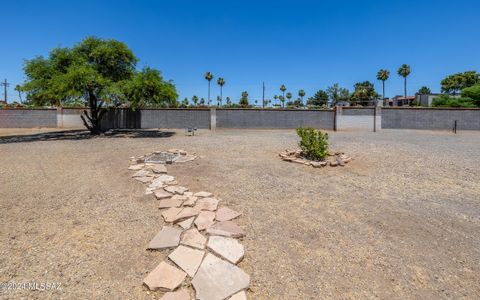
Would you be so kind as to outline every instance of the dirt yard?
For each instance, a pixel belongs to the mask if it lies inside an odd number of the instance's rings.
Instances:
[[[171,133],[122,135],[94,138],[76,133],[67,136],[37,135],[26,138],[9,135],[0,139],[0,283],[45,282],[61,284],[60,288],[41,291],[0,289],[0,298],[61,299],[159,299],[160,292],[148,293],[142,282],[145,275],[164,259],[165,253],[145,251],[147,243],[161,229],[163,222],[153,196],[144,196],[144,186],[130,177],[129,157],[171,148],[181,148],[201,156],[193,162],[170,166],[169,171],[179,182],[194,191],[207,190],[219,195],[228,206],[244,213],[239,222],[248,235],[242,241],[246,248],[246,255],[240,266],[252,277],[249,299],[407,299],[480,298],[480,132],[459,133],[418,131],[345,132],[331,133],[332,149],[344,151],[355,159],[345,167],[316,169],[279,160],[278,151],[296,148],[297,137],[294,131],[219,130],[215,132],[201,131],[199,136],[186,137],[182,130]]]

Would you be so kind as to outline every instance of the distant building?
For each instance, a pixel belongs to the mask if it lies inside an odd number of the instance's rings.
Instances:
[[[0,98],[0,105],[6,105],[7,103],[5,100],[1,100]]]
[[[417,98],[414,96],[405,96],[407,97],[401,96],[395,96],[395,97],[387,99],[384,100],[384,106],[396,107],[399,106],[408,106]]]
[[[425,106],[427,107],[432,106],[433,100],[437,97],[444,94],[435,93],[427,94],[418,94],[418,92],[415,96],[415,99],[417,103],[421,106]],[[461,97],[460,93],[456,95],[450,95],[448,96],[455,97]]]

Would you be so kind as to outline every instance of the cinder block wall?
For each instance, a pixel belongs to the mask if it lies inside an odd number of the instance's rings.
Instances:
[[[195,127],[203,129],[207,129],[210,128],[210,109],[141,109],[141,128],[147,129],[150,128],[180,128]]]
[[[260,128],[271,129],[307,127],[306,126],[322,129],[333,129],[334,123],[334,114],[333,110],[282,110],[266,109],[262,110],[258,109],[216,109],[216,128]]]
[[[446,108],[382,108],[382,127],[386,129],[433,129],[450,130],[453,128],[455,120],[457,120],[457,130],[480,130],[480,109],[468,109]]]
[[[378,108],[375,116],[375,107],[365,107],[361,108],[353,107],[337,107],[337,130],[352,130],[373,131],[375,126],[376,130],[380,130],[382,128],[381,119],[381,112]]]
[[[32,128],[36,127],[53,128],[57,127],[57,109],[0,109],[0,128]]]

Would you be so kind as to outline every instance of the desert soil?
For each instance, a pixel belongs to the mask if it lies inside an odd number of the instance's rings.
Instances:
[[[0,289],[0,298],[61,299],[158,299],[162,292],[150,292],[141,284],[145,275],[164,259],[167,252],[153,252],[145,250],[147,243],[164,225],[155,199],[144,194],[144,186],[131,178],[132,171],[127,170],[129,157],[176,147],[195,153],[201,157],[193,162],[169,166],[169,173],[177,177],[179,183],[194,191],[207,190],[215,193],[230,207],[244,214],[238,221],[248,234],[243,240],[247,254],[239,266],[252,276],[249,299],[400,299],[411,298],[434,299],[460,298],[479,299],[480,292],[480,132],[460,132],[456,135],[448,132],[415,131],[347,132],[330,133],[332,149],[344,151],[355,159],[345,167],[314,168],[279,160],[278,151],[296,148],[297,139],[294,130],[233,130],[201,131],[196,137],[186,137],[182,130],[160,135],[132,134],[93,138],[75,134],[61,138],[51,134],[31,136],[32,132],[14,132],[4,129],[0,140],[0,283],[45,282],[61,283],[60,288],[41,291]],[[29,138],[11,136],[18,133],[29,134]]]

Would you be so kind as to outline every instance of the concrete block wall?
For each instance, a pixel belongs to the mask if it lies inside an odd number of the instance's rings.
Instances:
[[[83,112],[84,109],[80,108],[59,108],[57,112],[57,127],[60,128],[84,128],[84,126],[83,122],[80,117],[80,116]]]
[[[57,128],[57,109],[0,109],[0,128],[33,128],[37,127],[52,128]]]
[[[441,108],[382,108],[382,127],[386,129],[406,129],[449,130],[453,128],[455,120],[457,120],[457,130],[480,130],[480,109]]]
[[[285,110],[263,109],[216,109],[216,128],[253,128],[276,129],[286,128],[286,129],[302,127],[312,127],[322,129],[333,129],[334,125],[334,110]]]
[[[369,131],[373,131],[375,126],[375,130],[380,130],[382,127],[381,111],[378,107],[375,115],[375,108],[371,107],[360,108],[352,107],[337,107],[337,113],[336,118],[337,126],[337,130],[354,130]]]
[[[179,128],[196,127],[202,129],[210,129],[210,109],[141,109],[141,128],[147,129],[150,128]]]

